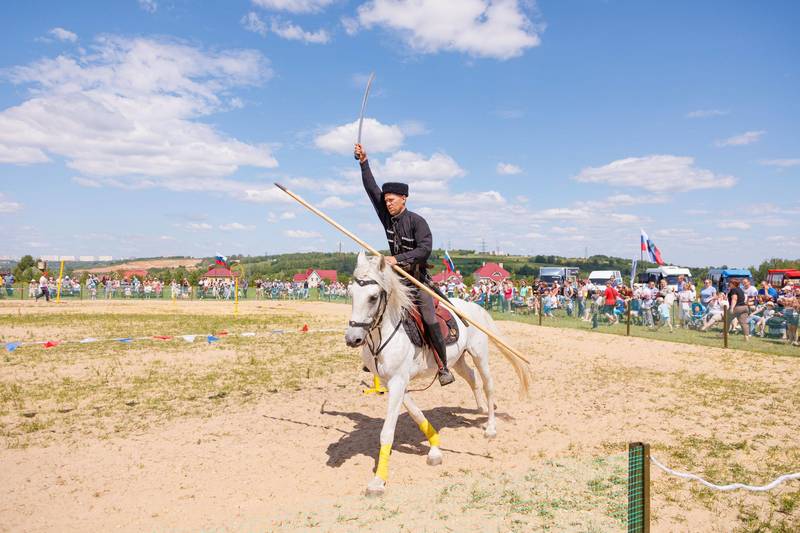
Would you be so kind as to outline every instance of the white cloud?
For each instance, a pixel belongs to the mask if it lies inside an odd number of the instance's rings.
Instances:
[[[321,44],[327,44],[330,40],[330,36],[326,30],[322,29],[312,32],[305,31],[303,28],[290,22],[277,19],[272,19],[270,28],[272,32],[282,38],[289,40],[298,40],[306,43]]]
[[[311,13],[321,11],[334,2],[334,0],[253,0],[253,4],[268,10],[283,11],[294,13]]]
[[[72,42],[77,42],[78,36],[74,33],[70,31],[60,27],[52,28],[48,33],[57,39],[61,41]]]
[[[20,211],[23,206],[19,203],[8,199],[4,193],[0,192],[0,214],[10,213],[14,213]]]
[[[706,118],[718,116],[722,116],[726,115],[731,112],[726,110],[710,109],[706,109],[704,110],[698,110],[692,111],[686,114],[686,118]]]
[[[352,202],[344,200],[338,196],[331,196],[326,198],[321,202],[319,203],[320,207],[325,208],[331,208],[335,209],[346,208],[354,206]]]
[[[628,194],[616,194],[608,197],[604,200],[598,201],[593,201],[590,203],[597,203],[601,207],[611,207],[623,205],[628,206],[646,204],[657,204],[666,203],[670,200],[667,196],[650,194],[639,196],[635,196]]]
[[[437,152],[426,158],[423,154],[407,151],[398,151],[381,163],[376,161],[373,162],[373,172],[384,181],[398,180],[407,182],[412,185],[415,191],[424,190],[436,190],[445,188],[449,180],[453,178],[463,176],[465,172],[454,159],[446,154]]]
[[[348,180],[322,179],[315,179],[302,177],[298,178],[289,178],[287,182],[291,188],[302,189],[322,193],[338,195],[343,195],[361,193],[363,189],[360,172],[359,170],[351,171],[351,170],[346,171]]]
[[[11,144],[5,145],[0,142],[0,163],[7,163],[23,165],[37,163],[44,163],[50,160],[45,152],[39,148],[14,145]]]
[[[341,17],[340,21],[345,31],[348,36],[353,36],[357,34],[359,29],[359,25],[358,20],[351,17]]]
[[[231,223],[219,225],[219,229],[223,231],[251,231],[255,229],[255,225],[247,225],[237,222],[233,222]]]
[[[175,241],[176,239],[175,237],[166,235],[162,235],[158,237],[159,240],[166,241]]]
[[[99,188],[103,186],[103,184],[97,180],[91,179],[80,176],[76,176],[72,178],[71,177],[71,181],[81,186],[91,188]]]
[[[265,59],[257,51],[241,50],[208,52],[176,41],[106,36],[97,39],[90,52],[75,56],[62,55],[8,70],[13,83],[31,85],[31,96],[20,105],[0,110],[0,162],[21,164],[40,163],[48,160],[48,154],[65,159],[68,167],[80,172],[86,186],[92,179],[95,184],[139,188],[160,186],[176,190],[216,190],[241,194],[242,187],[222,178],[231,175],[243,166],[270,168],[278,165],[267,146],[248,144],[223,135],[201,119],[226,108],[224,96],[234,87],[259,84],[271,75]]]
[[[147,12],[152,14],[156,12],[158,8],[158,3],[154,0],[138,0],[140,8]]]
[[[640,223],[642,219],[637,215],[618,213],[611,213],[610,216],[612,220],[618,223],[623,224],[627,224]]]
[[[522,173],[522,169],[518,166],[510,163],[505,163],[501,162],[497,164],[496,171],[498,174],[505,175],[514,175]]]
[[[180,227],[188,230],[195,231],[205,231],[213,229],[210,224],[203,222],[188,222],[184,224],[176,224],[176,227]]]
[[[425,135],[430,133],[430,131],[423,122],[415,120],[409,120],[401,123],[399,126],[404,135],[408,136]]]
[[[280,220],[290,220],[296,218],[296,214],[290,211],[286,211],[278,214],[271,212],[268,215],[267,220],[270,222],[276,222]]]
[[[295,202],[287,194],[275,187],[254,187],[247,185],[234,182],[228,182],[224,184],[227,188],[224,191],[241,200],[254,203],[290,203]]]
[[[746,230],[751,228],[751,225],[748,223],[740,221],[722,221],[716,224],[718,228],[725,229],[731,229]]]
[[[521,55],[526,49],[540,45],[540,41],[537,30],[522,8],[531,2],[515,0],[460,0],[456,2],[447,2],[439,0],[371,0],[358,7],[358,20],[361,26],[368,29],[377,26],[396,31],[410,49],[424,53],[435,53],[443,50],[463,52],[472,56],[494,58],[504,60]]]
[[[320,233],[314,231],[298,230],[286,230],[285,235],[291,238],[300,239],[306,239],[317,238],[322,237]]]
[[[800,166],[800,157],[795,159],[778,159],[764,160],[760,161],[760,164],[768,166],[772,166],[782,168],[787,168],[796,166]]]
[[[735,146],[748,145],[756,142],[767,132],[764,130],[759,130],[757,131],[749,131],[742,134],[730,137],[726,139],[714,141],[717,147]]]
[[[240,22],[245,29],[260,35],[266,37],[269,32],[267,24],[261,20],[257,13],[253,12],[250,12],[243,16]]]
[[[709,170],[695,167],[694,158],[668,155],[651,155],[643,157],[621,159],[600,167],[586,167],[574,179],[580,182],[603,184],[615,187],[635,187],[658,193],[681,192],[699,189],[732,187],[736,182],[736,178],[724,175],[718,175]]]
[[[365,150],[369,153],[382,153],[394,151],[404,144],[405,135],[398,125],[385,125],[372,118],[365,118],[362,131],[362,140]],[[315,145],[322,150],[343,155],[352,155],[358,132],[358,119],[356,121],[333,128],[315,138]]]

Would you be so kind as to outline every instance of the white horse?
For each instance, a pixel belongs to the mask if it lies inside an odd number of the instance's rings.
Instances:
[[[352,288],[352,314],[345,336],[347,345],[353,347],[361,346],[364,365],[374,374],[379,376],[388,389],[387,414],[380,435],[380,451],[375,476],[368,485],[366,493],[371,496],[383,495],[388,477],[388,462],[400,409],[404,405],[431,445],[426,461],[430,465],[439,465],[442,461],[438,433],[414,402],[407,390],[410,381],[418,377],[433,380],[438,368],[430,349],[422,349],[412,343],[401,324],[405,312],[413,307],[413,292],[385,262],[383,257],[367,258],[363,252],[358,257]],[[488,438],[496,437],[494,386],[489,367],[488,336],[474,327],[468,327],[455,316],[460,332],[457,343],[447,347],[447,360],[451,368],[468,383],[474,394],[478,410],[486,413],[474,372],[462,356],[469,353],[481,376],[488,414],[484,435]],[[488,313],[476,304],[453,298],[452,304],[470,320],[495,333],[497,329]],[[522,394],[527,395],[531,380],[528,366],[516,356],[496,344],[514,368],[519,379]]]

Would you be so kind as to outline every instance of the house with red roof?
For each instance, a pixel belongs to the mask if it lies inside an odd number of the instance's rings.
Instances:
[[[305,273],[294,274],[293,281],[303,283],[308,281],[309,287],[318,287],[321,281],[324,280],[329,283],[338,281],[336,270],[319,270],[311,268],[308,268]]]
[[[458,272],[449,272],[445,269],[431,277],[432,281],[437,284],[448,283],[452,281],[454,283],[459,284],[463,282],[463,276]]]
[[[141,269],[134,269],[130,270],[124,271],[123,276],[124,279],[132,279],[134,276],[140,280],[143,280],[148,274],[147,270]]]
[[[231,270],[222,266],[213,266],[201,277],[206,278],[224,278],[239,277],[241,272]]]
[[[510,278],[511,274],[503,268],[503,263],[494,263],[490,262],[488,263],[484,262],[483,266],[478,269],[473,273],[473,277],[476,282],[485,279],[493,281],[501,281]]]

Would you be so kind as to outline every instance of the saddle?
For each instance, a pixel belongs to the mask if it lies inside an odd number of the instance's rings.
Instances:
[[[454,344],[459,339],[459,329],[456,321],[451,312],[443,306],[441,306],[439,300],[434,300],[434,304],[436,319],[446,345]],[[415,307],[404,318],[402,322],[404,328],[409,338],[415,346],[422,347],[429,345],[425,331],[425,327],[421,315]]]

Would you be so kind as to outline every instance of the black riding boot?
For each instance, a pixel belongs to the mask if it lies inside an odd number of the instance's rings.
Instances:
[[[438,324],[430,325],[426,325],[427,334],[432,346],[441,361],[442,367],[438,373],[438,378],[441,386],[444,386],[454,382],[455,379],[447,366],[446,346]]]

